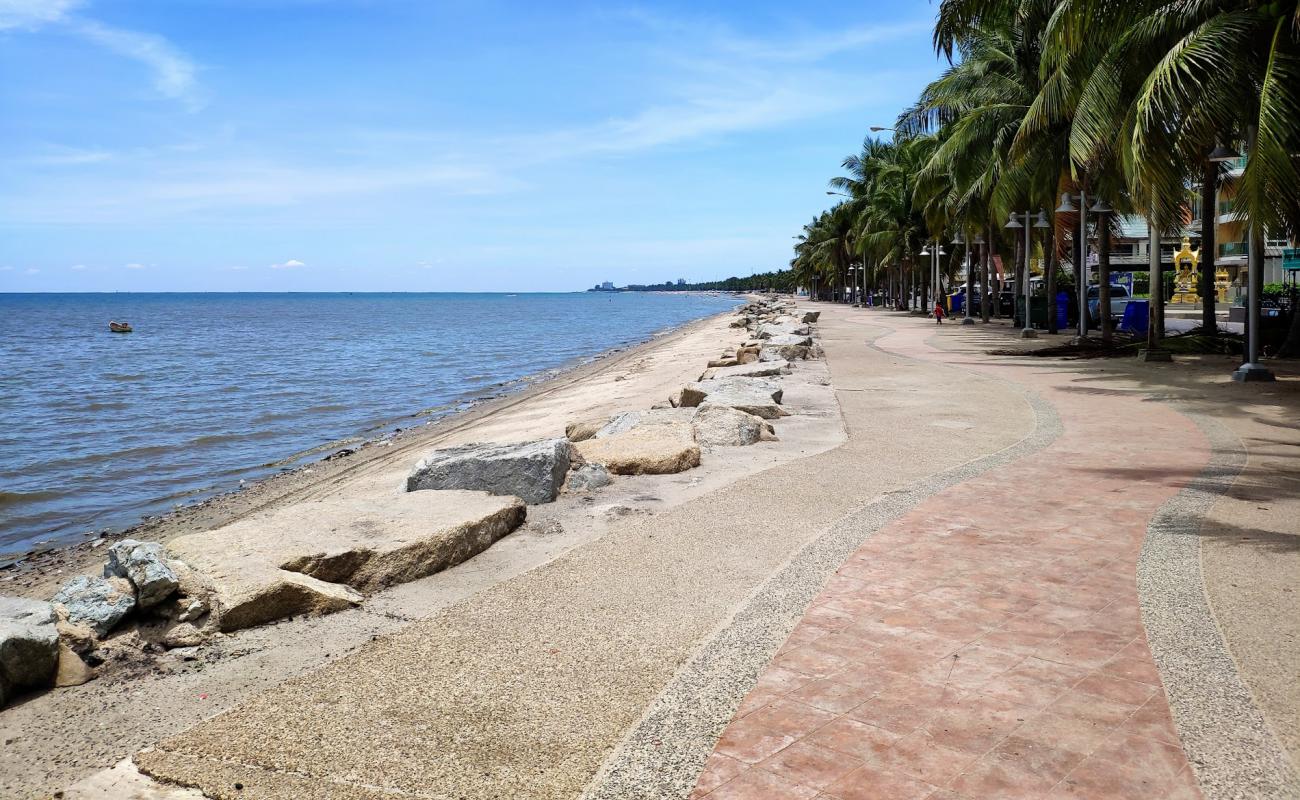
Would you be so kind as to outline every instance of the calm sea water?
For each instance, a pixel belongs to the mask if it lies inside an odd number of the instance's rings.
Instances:
[[[125,527],[150,514],[238,487],[240,479],[255,479],[323,455],[347,440],[419,424],[512,389],[604,350],[641,341],[665,329],[730,308],[738,301],[727,297],[650,294],[303,294],[0,294],[0,312],[7,326],[0,350],[0,557],[24,552],[40,542],[71,542],[96,529]],[[110,334],[109,319],[131,321],[133,334]]]

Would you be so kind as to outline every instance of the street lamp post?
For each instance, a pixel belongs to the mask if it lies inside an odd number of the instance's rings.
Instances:
[[[1087,295],[1088,283],[1087,252],[1087,229],[1086,224],[1088,208],[1085,191],[1081,188],[1077,196],[1066,192],[1061,193],[1061,202],[1055,212],[1060,213],[1072,213],[1077,210],[1079,215],[1078,241],[1079,245],[1076,267],[1076,286],[1078,297],[1078,337],[1086,337],[1088,329]],[[1079,205],[1077,209],[1073,204],[1074,197],[1078,198]]]
[[[939,257],[948,254],[943,249],[937,237],[932,250],[928,241],[919,255],[931,257],[931,299],[937,305],[940,301],[939,272]],[[933,305],[927,309],[928,316],[933,314]],[[923,302],[928,298],[922,297]]]
[[[1247,361],[1239,366],[1232,376],[1235,382],[1267,382],[1276,380],[1271,370],[1259,363],[1260,349],[1260,303],[1263,284],[1263,265],[1264,245],[1262,233],[1253,214],[1248,222],[1247,259]],[[1210,160],[1217,162],[1231,161],[1241,156],[1228,148],[1219,147],[1210,155]],[[1248,131],[1247,164],[1254,148],[1256,133],[1255,126],[1251,125]]]
[[[1024,311],[1024,326],[1021,331],[1021,338],[1037,338],[1037,332],[1032,328],[1030,307],[1031,293],[1030,286],[1031,228],[1048,228],[1051,224],[1047,221],[1045,211],[1039,210],[1036,223],[1031,220],[1032,211],[1011,212],[1008,222],[1003,226],[1009,229],[1024,228],[1024,283],[1023,292],[1025,304]],[[1018,218],[1023,217],[1023,224]]]
[[[970,256],[970,245],[964,238],[959,229],[952,240],[954,245],[963,246],[963,263],[965,270],[965,288],[963,302],[963,313],[962,325],[975,325],[971,312],[971,299],[973,295],[973,287],[972,270]]]

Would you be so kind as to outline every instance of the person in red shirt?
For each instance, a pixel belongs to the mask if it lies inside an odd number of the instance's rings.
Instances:
[[[936,302],[934,310],[934,314],[937,324],[941,324],[945,313],[941,302]]]

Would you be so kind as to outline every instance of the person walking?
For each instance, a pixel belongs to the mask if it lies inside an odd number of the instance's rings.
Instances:
[[[941,324],[945,313],[942,302],[936,302],[934,310],[934,315],[937,324]]]

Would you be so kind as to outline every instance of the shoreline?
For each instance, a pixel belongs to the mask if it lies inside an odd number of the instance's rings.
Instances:
[[[295,463],[294,467],[267,475],[233,489],[218,492],[161,514],[144,515],[133,526],[98,530],[96,535],[21,554],[0,556],[0,583],[4,592],[41,598],[54,590],[66,574],[75,574],[87,564],[98,561],[106,544],[128,537],[149,541],[164,541],[181,534],[212,529],[311,492],[316,486],[341,480],[359,466],[430,445],[520,403],[572,385],[620,365],[656,347],[686,337],[716,319],[731,315],[735,307],[650,333],[649,338],[573,358],[563,364],[483,388],[488,394],[455,404],[466,406],[423,422],[429,408],[366,429],[354,436],[336,439],[267,464]],[[412,420],[411,426],[377,434],[402,420]],[[313,460],[302,460],[313,453],[324,453]],[[746,295],[736,296],[739,305]],[[503,389],[515,383],[517,388]]]

